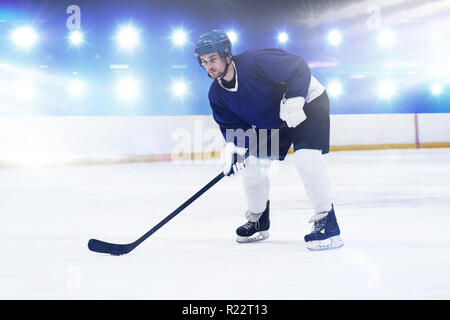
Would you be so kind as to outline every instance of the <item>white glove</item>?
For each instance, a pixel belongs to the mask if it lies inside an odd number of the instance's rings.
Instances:
[[[303,109],[305,102],[305,98],[301,97],[285,98],[284,96],[280,103],[280,118],[286,122],[287,126],[292,128],[297,126],[306,119],[306,116]]]
[[[245,166],[243,162],[234,162],[235,158],[234,155],[236,154],[243,157],[246,153],[247,149],[245,148],[236,147],[232,142],[228,142],[223,149],[221,155],[221,159],[222,167],[224,175],[229,176],[234,174],[238,174],[240,170],[242,170]]]

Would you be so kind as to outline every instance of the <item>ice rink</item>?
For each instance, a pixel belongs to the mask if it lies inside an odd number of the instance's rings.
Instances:
[[[0,169],[1,254],[0,273],[0,299],[433,299],[450,299],[450,149],[417,149],[346,152],[331,152],[326,158],[333,189],[334,205],[345,245],[341,249],[312,253],[305,248],[303,237],[312,228],[308,221],[313,213],[290,155],[285,162],[275,163],[271,176],[271,237],[263,243],[239,244],[234,240],[236,227],[244,223],[245,202],[239,177],[225,178],[128,255],[112,256],[90,252],[86,245],[90,237],[112,242],[125,243],[134,241],[174,210],[220,172],[219,165],[208,163],[148,163],[48,168]]]

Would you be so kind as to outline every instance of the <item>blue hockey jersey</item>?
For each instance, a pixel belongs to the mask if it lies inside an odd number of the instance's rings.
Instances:
[[[220,80],[214,80],[209,91],[209,99],[214,119],[218,124],[224,136],[226,129],[241,129],[246,130],[253,126],[263,129],[270,129],[279,128],[283,121],[279,118],[280,104],[284,94],[286,98],[301,96],[307,98],[312,78],[307,63],[300,57],[279,49],[256,49],[258,50],[247,51],[233,57],[232,60],[236,73],[235,87],[231,89],[226,88],[222,85]]]

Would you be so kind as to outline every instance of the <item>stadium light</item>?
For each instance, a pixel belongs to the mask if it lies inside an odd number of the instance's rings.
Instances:
[[[12,35],[12,39],[15,44],[20,48],[27,49],[34,45],[38,39],[38,37],[35,31],[30,27],[25,26],[27,27],[21,27],[13,31]]]
[[[393,32],[389,30],[381,30],[378,36],[378,43],[383,47],[391,47],[393,44],[395,40],[395,36]]]
[[[238,36],[236,32],[231,30],[231,31],[226,32],[227,35],[231,43],[234,44],[237,42],[238,38]]]
[[[118,97],[123,100],[128,101],[132,101],[136,99],[139,94],[139,83],[135,78],[131,77],[127,77],[119,80],[118,81],[116,85],[116,89]]]
[[[329,41],[330,45],[335,46],[339,45],[342,41],[342,37],[341,33],[337,30],[333,30],[328,33],[328,43]]]
[[[82,32],[78,30],[74,30],[76,31],[72,31],[69,35],[69,38],[70,44],[74,46],[78,46],[82,44],[84,41],[84,37]]]
[[[378,94],[380,97],[380,98],[388,100],[394,96],[396,92],[396,88],[394,84],[391,80],[382,80],[378,85]]]
[[[342,92],[342,86],[339,82],[335,81],[333,81],[329,83],[326,90],[331,95],[329,96],[335,97],[339,96]]]
[[[176,80],[172,82],[171,89],[172,95],[176,98],[182,98],[186,96],[188,92],[188,86],[186,82],[182,80]]]
[[[430,88],[432,95],[437,96],[438,96],[442,93],[443,89],[441,84],[439,83],[436,83],[432,84]]]
[[[176,46],[181,47],[186,44],[186,43],[188,39],[186,31],[182,29],[177,29],[173,31],[171,39],[173,44]]]
[[[124,25],[126,26],[121,26],[118,31],[116,37],[117,42],[120,49],[131,50],[136,47],[139,43],[139,32],[134,26],[130,25]]]
[[[285,32],[280,32],[277,37],[279,43],[284,44],[288,42],[289,38],[288,34]]]

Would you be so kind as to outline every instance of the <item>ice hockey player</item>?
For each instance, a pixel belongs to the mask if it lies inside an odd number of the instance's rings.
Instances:
[[[323,155],[329,152],[330,120],[330,103],[324,87],[312,75],[306,62],[298,56],[279,49],[260,49],[246,51],[233,57],[231,53],[231,43],[226,33],[219,30],[214,30],[200,36],[195,46],[194,53],[199,63],[213,80],[209,92],[209,100],[214,120],[218,123],[226,142],[222,154],[224,174],[228,176],[238,173],[242,176],[244,191],[248,206],[245,216],[248,222],[236,229],[238,243],[268,239],[269,235],[270,220],[269,181],[268,170],[264,170],[264,162],[256,160],[262,158],[284,160],[292,144],[294,151],[293,157],[315,214],[309,221],[313,226],[312,231],[304,237],[307,249],[318,250],[338,248],[343,245],[331,198],[331,190]],[[251,138],[245,137],[249,132],[254,132],[258,141],[256,146],[262,146],[261,137],[266,137],[266,150],[271,142],[271,138],[277,129],[277,153],[263,155],[262,149],[255,152],[249,152]],[[264,136],[258,133],[262,130],[271,131]],[[244,131],[244,139],[238,137]]]

